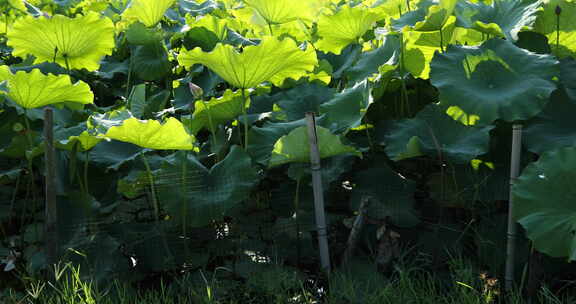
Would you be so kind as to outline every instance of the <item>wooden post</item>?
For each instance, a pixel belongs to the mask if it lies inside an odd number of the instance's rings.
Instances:
[[[349,260],[352,256],[356,248],[357,243],[360,232],[364,226],[365,220],[365,215],[366,215],[371,197],[367,196],[362,196],[361,203],[359,209],[348,238],[347,242],[347,246],[342,257],[341,264],[343,266],[347,264]]]
[[[329,275],[331,270],[329,250],[327,238],[327,229],[325,212],[324,207],[324,201],[321,171],[320,154],[318,145],[318,141],[316,129],[315,114],[310,112],[306,113],[307,128],[309,140],[313,190],[314,198],[315,212],[321,263],[321,268]]]
[[[45,194],[46,198],[45,213],[45,243],[47,262],[50,268],[57,262],[58,256],[58,249],[57,218],[56,191],[56,166],[54,140],[53,127],[53,110],[47,107],[44,111],[44,127],[45,149],[45,165],[46,169],[45,180]]]
[[[519,174],[520,165],[522,130],[522,124],[514,124],[512,130],[511,166],[510,171],[510,185],[509,200],[508,221],[507,244],[505,279],[505,287],[506,291],[510,292],[514,286],[514,275],[515,251],[517,228],[516,222],[514,219],[514,206],[512,190],[513,185]]]

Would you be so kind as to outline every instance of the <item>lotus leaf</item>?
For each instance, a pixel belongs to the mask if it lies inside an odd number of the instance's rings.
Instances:
[[[175,2],[175,0],[132,0],[129,4],[126,10],[122,13],[122,18],[129,21],[133,21],[137,20],[149,27],[156,25],[163,17],[167,9],[171,7]]]
[[[320,38],[315,44],[316,49],[326,52],[331,52],[337,55],[341,53],[344,48],[350,44],[359,43],[358,39],[364,35],[369,30],[373,27],[376,22],[381,19],[380,15],[361,6],[351,7],[348,5],[341,7],[339,11],[332,15],[321,15],[317,23],[318,29],[317,34]]]
[[[535,21],[541,2],[534,0],[495,0],[488,4],[485,2],[459,1],[456,7],[455,14],[458,19],[458,26],[475,29],[479,31],[490,35],[504,37],[514,41],[518,39],[518,34],[523,27],[531,27]]]
[[[413,30],[422,31],[436,31],[441,29],[446,23],[448,19],[452,14],[458,1],[456,0],[441,0],[439,4],[431,6],[428,10],[425,19],[416,23]]]
[[[523,141],[528,150],[537,153],[558,149],[563,147],[576,146],[576,135],[574,131],[576,128],[576,121],[573,114],[576,113],[576,102],[568,99],[564,90],[558,90],[553,93],[550,101],[542,112],[527,122],[524,131],[524,135]]]
[[[534,26],[534,30],[542,34],[546,35],[553,51],[558,57],[562,58],[570,56],[576,57],[576,20],[574,17],[576,14],[576,2],[568,0],[547,0],[544,4],[544,10],[538,17]],[[558,6],[561,10],[561,14],[557,17],[556,10]]]
[[[310,162],[310,149],[307,131],[307,127],[298,127],[290,132],[289,134],[282,137],[275,143],[269,163],[269,168],[288,163],[297,162]],[[361,155],[355,148],[342,144],[341,139],[336,135],[332,134],[329,130],[322,127],[317,127],[318,147],[321,158],[325,158],[338,155],[349,153]]]
[[[551,92],[557,87],[552,78],[558,75],[558,62],[549,55],[538,55],[517,47],[509,41],[495,38],[487,41],[478,47],[449,46],[446,53],[435,55],[431,65],[431,83],[439,89],[441,102],[449,106],[456,106],[469,115],[475,115],[479,117],[479,123],[489,124],[498,118],[507,121],[525,120],[539,113],[547,103]]]
[[[527,237],[532,240],[536,249],[553,257],[566,257],[570,261],[576,260],[576,207],[574,203],[576,199],[576,173],[574,169],[576,165],[576,147],[569,147],[544,153],[538,161],[530,164],[523,170],[522,174],[515,182],[512,188],[515,207],[515,219],[525,228]]]
[[[229,45],[218,44],[212,52],[203,52],[199,47],[189,51],[183,51],[178,58],[180,64],[189,67],[195,64],[203,64],[234,86],[240,88],[252,88],[265,81],[269,81],[278,86],[287,78],[297,79],[306,76],[306,72],[311,72],[317,64],[317,59],[314,50],[309,47],[304,51],[298,48],[294,41],[290,39],[278,40],[277,38],[268,36],[263,38],[258,46],[245,46],[241,53]]]
[[[378,72],[378,68],[383,65],[396,66],[399,60],[400,40],[398,35],[387,35],[382,45],[376,49],[372,51],[362,53],[362,54],[358,60],[345,74],[349,77],[351,82],[356,82],[361,81],[370,76]]]
[[[254,161],[263,164],[267,164],[271,156],[271,153],[277,140],[291,131],[298,127],[306,125],[304,119],[295,121],[286,123],[275,123],[267,122],[261,127],[254,127],[249,131],[250,141],[247,151],[250,154]]]
[[[246,105],[243,100],[240,90],[234,92],[230,90],[226,90],[221,98],[213,98],[205,102],[199,100],[195,102],[194,111],[191,122],[191,133],[195,134],[203,128],[216,130],[214,129],[219,125],[231,121],[239,115],[243,113],[242,107]]]
[[[0,66],[0,81],[6,80],[8,91],[5,95],[11,100],[24,108],[29,109],[66,102],[73,102],[83,104],[88,104],[93,103],[94,96],[88,85],[81,81],[72,84],[69,75],[45,75],[38,69],[34,69],[30,72],[19,71],[14,74],[12,74],[7,66]]]
[[[284,23],[292,21],[296,19],[310,19],[311,17],[312,11],[305,8],[307,6],[311,6],[310,2],[316,2],[316,0],[302,0],[298,2],[298,5],[294,5],[293,1],[289,0],[243,0],[247,5],[257,11],[260,16],[261,16],[270,24]]]
[[[120,126],[111,126],[103,137],[107,138],[130,143],[146,148],[160,150],[194,150],[194,137],[187,133],[182,123],[175,118],[170,118],[163,124],[156,120],[150,120],[142,121],[133,117],[123,121]]]
[[[478,156],[487,152],[489,148],[489,133],[493,126],[488,126],[480,128],[477,127],[465,126],[449,117],[440,106],[432,104],[420,111],[415,118],[402,120],[395,123],[388,132],[385,138],[386,152],[392,159],[397,161],[407,157],[416,156],[414,152],[408,153],[410,151],[418,151],[432,157],[442,157],[457,163],[466,163]]]
[[[369,106],[373,101],[372,94],[371,96],[372,89],[368,81],[364,79],[364,81],[357,83],[354,87],[348,88],[337,94],[330,100],[324,103],[320,107],[320,113],[325,114],[325,118],[320,124],[328,128],[335,133],[340,133],[360,125],[365,114]]]
[[[405,49],[403,56],[403,62],[405,69],[411,73],[415,77],[424,79],[428,79],[430,71],[430,64],[436,52],[442,51],[447,44],[452,38],[453,33],[455,29],[455,17],[451,16],[446,23],[441,31],[426,32],[410,31],[403,33]]]
[[[392,224],[402,227],[412,227],[418,224],[420,221],[418,214],[414,207],[414,193],[416,186],[415,182],[405,178],[397,173],[393,171],[389,167],[379,164],[376,166],[356,173],[353,179],[354,183],[358,185],[353,191],[352,204],[352,209],[358,209],[362,196],[369,195],[373,198],[368,207],[368,212],[371,218],[380,219],[389,219]]]
[[[106,55],[110,55],[115,46],[114,35],[114,24],[107,18],[101,18],[97,13],[88,13],[87,15],[71,18],[60,15],[36,18],[29,16],[19,19],[14,23],[13,28],[8,34],[8,45],[12,47],[14,56],[25,57],[29,54],[35,56],[35,64],[47,61],[53,61],[64,67],[72,69],[86,69],[90,71],[98,70],[100,60]]]
[[[209,169],[207,168],[189,153],[179,152],[167,158],[162,168],[158,174],[157,186],[163,199],[164,207],[175,220],[179,223],[191,226],[204,226],[215,220],[220,219],[225,212],[248,197],[253,187],[258,181],[258,176],[255,169],[251,165],[251,159],[242,149],[234,145],[228,155],[221,161]]]

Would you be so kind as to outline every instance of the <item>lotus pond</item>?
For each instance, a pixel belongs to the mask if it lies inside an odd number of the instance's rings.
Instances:
[[[421,290],[437,303],[443,293],[447,302],[493,303],[506,300],[569,301],[575,293],[576,223],[576,3],[571,0],[299,0],[155,0],[0,0],[0,298],[41,303],[40,291],[48,286],[67,303],[91,303],[98,297],[66,298],[67,292],[131,294],[127,298],[148,301],[137,290],[149,290],[161,299],[164,286],[192,286],[199,297],[182,300],[221,304],[232,294],[238,296],[230,303],[265,299],[270,303],[371,303],[423,301],[413,290]],[[320,269],[317,225],[306,113],[315,113],[332,275]]]

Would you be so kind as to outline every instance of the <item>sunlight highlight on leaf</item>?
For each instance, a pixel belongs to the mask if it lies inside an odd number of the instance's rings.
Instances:
[[[90,71],[98,70],[100,60],[106,55],[110,55],[115,46],[114,35],[114,26],[108,18],[102,18],[96,13],[89,14],[72,18],[60,15],[56,15],[49,18],[45,17],[36,18],[29,16],[17,20],[8,34],[8,45],[13,48],[13,56],[25,58],[28,54],[36,57],[34,63],[55,62],[64,67],[72,69],[86,69]]]
[[[84,104],[88,104],[93,103],[94,96],[88,85],[81,81],[72,84],[69,75],[45,75],[38,69],[33,69],[31,72],[19,71],[13,75],[7,66],[0,66],[0,81],[7,81],[7,89],[8,87],[7,97],[18,105],[28,109],[41,107],[47,105],[56,104],[66,102],[72,102]]]
[[[123,20],[127,20],[130,22],[135,21],[139,21],[149,27],[156,25],[163,17],[167,9],[171,7],[175,2],[175,0],[132,0],[129,5],[127,9],[123,12],[122,16]]]
[[[144,148],[159,150],[194,150],[194,146],[195,138],[187,133],[181,122],[175,118],[171,117],[163,124],[156,120],[139,120],[133,117],[123,121],[122,125],[110,127],[103,137],[134,144]]]
[[[268,36],[263,38],[259,45],[244,47],[241,53],[229,45],[218,44],[212,52],[204,52],[198,47],[190,51],[186,50],[180,53],[178,60],[181,65],[189,67],[195,64],[203,64],[234,86],[240,88],[252,88],[265,81],[269,81],[277,86],[281,85],[286,78],[298,79],[313,71],[318,62],[315,51],[310,47],[303,51],[290,39],[278,40],[277,38]]]
[[[347,5],[342,7],[339,11],[332,15],[321,15],[318,21],[318,31],[317,33],[320,38],[315,44],[316,49],[326,52],[330,52],[339,55],[344,48],[350,44],[357,43],[359,38],[372,28],[376,21],[380,20],[380,15],[362,6],[351,7]]]

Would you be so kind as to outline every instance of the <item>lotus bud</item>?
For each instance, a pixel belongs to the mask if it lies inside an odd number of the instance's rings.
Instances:
[[[558,4],[555,9],[555,14],[558,16],[561,14],[562,10],[560,6]]]
[[[188,83],[190,91],[195,98],[198,99],[202,98],[203,94],[203,89],[197,85],[191,82]]]

